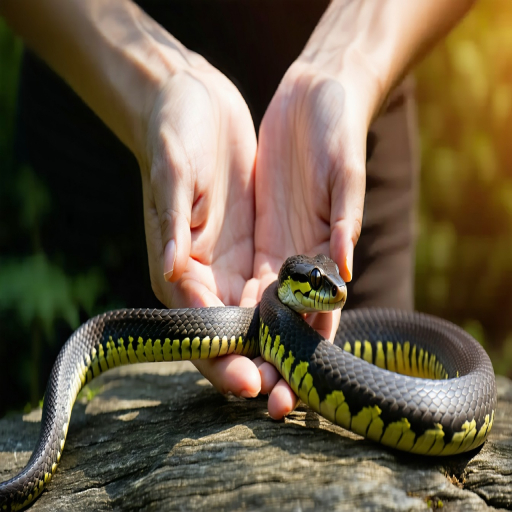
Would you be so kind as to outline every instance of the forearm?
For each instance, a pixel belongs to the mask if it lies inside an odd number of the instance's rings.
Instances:
[[[368,123],[376,116],[383,102],[391,90],[414,64],[464,16],[475,1],[473,0],[333,0],[311,37],[298,61],[309,64],[340,79],[345,87],[350,87],[349,81],[356,81],[355,87],[367,96],[367,118]]]
[[[133,3],[127,0],[3,0],[0,4],[0,11],[15,32],[60,75],[66,80],[69,84],[126,145],[139,157],[145,125],[158,91],[175,72],[188,66],[199,57],[186,49]]]

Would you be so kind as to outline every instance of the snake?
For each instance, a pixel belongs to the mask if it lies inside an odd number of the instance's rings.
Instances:
[[[445,320],[419,312],[374,308],[343,311],[333,344],[325,339],[308,324],[303,314],[342,308],[347,298],[347,288],[334,261],[323,255],[312,256],[296,255],[287,259],[280,269],[277,280],[266,288],[259,304],[252,308],[228,306],[190,309],[124,309],[106,312],[90,319],[76,330],[62,348],[52,369],[44,398],[39,439],[26,467],[11,479],[0,484],[0,510],[19,510],[32,503],[52,478],[62,455],[73,405],[81,387],[110,368],[134,363],[204,359],[239,354],[252,358],[260,355],[274,366],[298,397],[312,409],[331,422],[385,446],[417,454],[438,456],[455,454],[475,449],[485,441],[492,427],[496,408],[496,385],[492,363],[482,346],[461,328]]]

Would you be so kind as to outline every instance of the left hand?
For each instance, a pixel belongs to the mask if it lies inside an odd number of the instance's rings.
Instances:
[[[287,257],[294,254],[327,254],[335,260],[345,281],[351,281],[353,251],[361,230],[365,187],[365,165],[367,125],[360,120],[365,118],[357,106],[364,102],[350,82],[346,86],[333,77],[320,73],[297,62],[287,72],[265,115],[260,129],[256,173],[255,278],[248,283],[244,291],[242,305],[251,305],[259,300],[265,287],[275,279],[280,266]],[[271,416],[277,419],[289,413],[296,406],[297,398],[273,366],[260,360],[258,364],[262,378],[262,392],[270,392],[268,408]],[[333,339],[339,320],[339,312],[335,314],[316,314],[307,319],[324,337]]]

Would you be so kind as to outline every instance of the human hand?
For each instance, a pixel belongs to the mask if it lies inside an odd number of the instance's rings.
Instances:
[[[274,280],[281,264],[290,255],[323,253],[332,257],[338,264],[342,278],[346,281],[351,281],[353,250],[361,231],[365,188],[365,171],[367,119],[362,113],[364,98],[360,98],[350,82],[346,86],[336,78],[297,61],[287,72],[265,115],[260,130],[256,174],[255,277],[245,288],[243,302],[247,305],[258,301],[267,285]],[[257,361],[265,382],[261,392],[270,392],[269,412],[272,417],[281,418],[295,407],[297,399],[289,387],[269,362]],[[308,320],[324,337],[333,339],[339,320],[338,314],[314,314]]]
[[[145,151],[140,159],[143,187],[145,227],[152,287],[157,297],[168,307],[207,307],[225,304],[238,305],[244,285],[252,274],[253,262],[254,189],[253,174],[256,151],[256,138],[250,113],[240,93],[229,80],[200,57],[194,54],[194,67],[175,74],[165,85],[157,97],[149,117]],[[260,375],[255,365],[245,357],[233,355],[221,359],[200,361],[194,363],[219,391],[254,397],[260,391]]]

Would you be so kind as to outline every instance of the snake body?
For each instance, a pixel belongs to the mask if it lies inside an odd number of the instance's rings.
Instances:
[[[322,338],[300,315],[282,302],[302,304],[300,311],[327,310],[344,305],[346,290],[334,263],[323,255],[312,258],[296,256],[287,260],[281,269],[279,280],[268,287],[256,308],[231,307],[169,310],[128,309],[107,312],[91,319],[77,329],[63,347],[53,367],[45,395],[39,440],[27,466],[17,475],[0,485],[0,510],[18,510],[30,504],[42,491],[54,473],[62,453],[74,401],[83,385],[110,368],[130,363],[212,358],[234,353],[254,357],[259,354],[275,366],[297,395],[314,410],[332,422],[385,445],[409,452],[430,455],[449,455],[473,449],[484,442],[492,426],[496,405],[496,386],[492,365],[485,351],[473,338],[453,324],[428,315],[388,309],[363,309],[344,312],[333,345]]]

